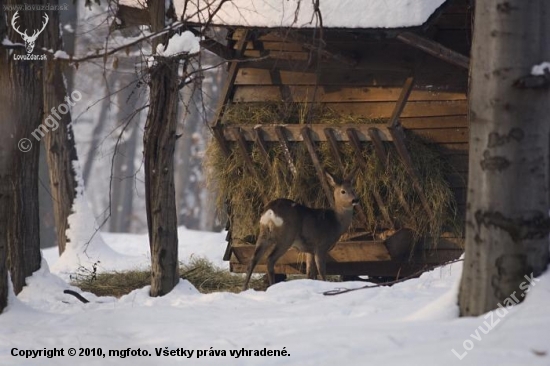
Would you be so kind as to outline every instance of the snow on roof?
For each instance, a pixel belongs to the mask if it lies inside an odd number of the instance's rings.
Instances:
[[[320,0],[320,8],[324,27],[337,28],[394,28],[420,26],[425,23],[428,19],[446,0]],[[213,20],[213,24],[256,27],[285,27],[308,28],[317,26],[312,0],[234,0],[224,3]],[[221,0],[198,1],[180,0],[174,0],[176,14],[180,17],[187,1],[186,15],[184,19],[191,22],[203,23],[208,20],[210,12],[218,6]],[[144,0],[120,0],[120,4],[129,6],[140,7]]]

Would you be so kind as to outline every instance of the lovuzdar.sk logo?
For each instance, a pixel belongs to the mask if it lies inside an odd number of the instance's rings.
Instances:
[[[27,29],[22,33],[16,23],[19,16],[18,11],[16,11],[12,18],[11,24],[13,29],[20,35],[25,43],[25,48],[28,55],[21,55],[15,54],[14,57],[15,60],[45,60],[47,55],[38,55],[32,54],[35,46],[35,43],[38,37],[44,30],[47,24],[48,24],[49,18],[47,14],[44,14],[44,19],[41,30],[33,30],[32,36],[27,34]]]

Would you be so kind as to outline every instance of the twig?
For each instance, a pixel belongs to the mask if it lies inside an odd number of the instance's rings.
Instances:
[[[397,280],[392,281],[384,283],[373,285],[366,285],[361,287],[349,289],[349,288],[340,289],[336,289],[323,292],[323,295],[328,296],[340,295],[341,294],[359,290],[380,287],[389,286],[417,277],[421,274],[428,270],[435,269],[446,265],[463,261],[462,259],[455,259],[457,260],[450,261],[443,264],[442,265],[432,266],[425,265],[422,269],[415,272],[410,275]]]

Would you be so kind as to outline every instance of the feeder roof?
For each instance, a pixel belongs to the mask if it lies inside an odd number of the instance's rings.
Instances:
[[[426,22],[429,18],[446,0],[320,0],[320,11],[322,15],[323,28],[399,28],[420,26]],[[270,28],[275,27],[314,28],[319,26],[316,17],[312,0],[232,0],[222,4],[220,9],[214,17],[211,24],[219,25]],[[198,23],[205,23],[213,9],[217,8],[222,0],[210,0],[210,7],[203,1],[173,0],[179,19],[184,10],[184,4],[187,3],[184,19],[189,22]],[[143,7],[144,0],[120,0],[121,5],[136,7]]]

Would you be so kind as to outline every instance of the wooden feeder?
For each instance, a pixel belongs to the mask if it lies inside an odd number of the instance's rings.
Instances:
[[[213,51],[230,59],[227,81],[222,90],[222,100],[211,126],[217,143],[229,157],[229,145],[236,146],[246,163],[247,173],[263,179],[253,167],[250,154],[255,144],[269,166],[268,143],[278,143],[286,152],[290,143],[306,144],[323,192],[331,201],[332,193],[325,181],[315,144],[327,141],[343,172],[343,163],[338,151],[339,144],[350,144],[357,153],[357,163],[362,164],[360,152],[365,143],[372,144],[381,165],[387,162],[384,143],[392,142],[429,218],[432,214],[405,142],[406,132],[418,137],[438,150],[452,166],[454,172],[446,176],[458,205],[459,216],[463,219],[465,214],[468,150],[467,90],[472,11],[467,0],[449,1],[421,27],[402,29],[323,29],[323,43],[316,39],[312,29],[229,28],[227,47],[211,47]],[[461,245],[462,237],[443,235],[435,249],[427,243],[414,247],[414,237],[407,229],[386,230],[380,235],[374,235],[356,226],[353,232],[343,238],[330,253],[327,269],[328,274],[400,277],[459,257],[462,252]],[[339,112],[389,121],[387,123],[339,125],[315,124],[281,124],[276,121],[266,125],[227,125],[222,122],[227,105],[238,103],[263,103],[321,103]],[[229,224],[228,244],[224,259],[229,261],[231,270],[244,273],[254,251],[253,245],[232,238],[232,228]],[[290,274],[305,273],[304,257],[292,249],[277,262],[276,272]],[[392,219],[382,196],[374,194],[374,200],[390,229]],[[255,269],[265,273],[265,259]],[[365,214],[360,208],[356,213],[360,220]],[[407,201],[402,199],[403,209],[407,211]],[[294,163],[289,155],[289,165]]]

